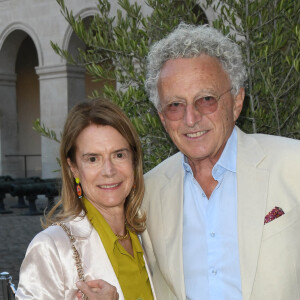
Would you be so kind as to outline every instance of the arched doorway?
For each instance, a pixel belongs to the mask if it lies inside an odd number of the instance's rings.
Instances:
[[[0,55],[0,114],[1,118],[0,129],[1,134],[0,143],[0,175],[10,175],[14,177],[34,176],[39,176],[41,172],[41,160],[40,156],[33,157],[29,155],[41,155],[40,137],[32,129],[32,123],[34,119],[39,117],[39,84],[35,72],[34,67],[38,65],[41,54],[35,47],[36,44],[30,36],[24,29],[24,25],[20,24],[12,24],[1,34]]]
[[[39,83],[37,75],[35,71],[35,67],[38,66],[38,60],[36,48],[31,38],[27,35],[21,44],[17,56],[15,70],[17,77],[16,87],[17,109],[18,146],[19,154],[23,156],[25,166],[25,159],[26,161],[26,170],[24,167],[24,176],[28,177],[31,176],[41,176],[41,138],[39,134],[32,129],[33,122],[40,117]]]

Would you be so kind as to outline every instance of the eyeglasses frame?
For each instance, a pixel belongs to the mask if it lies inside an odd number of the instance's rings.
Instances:
[[[176,121],[181,120],[184,116],[186,112],[186,108],[185,109],[185,111],[182,117],[178,119],[174,120],[168,118],[166,114],[164,112],[165,107],[166,107],[171,103],[169,103],[167,104],[159,110],[166,118],[172,121]],[[217,101],[217,107],[219,102],[219,101],[221,97],[225,95],[227,93],[232,91],[233,89],[233,87],[231,87],[231,88],[222,93],[218,96],[212,95],[211,96],[215,97]],[[209,113],[203,113],[199,112],[195,105],[195,102],[196,100],[193,101],[193,105],[195,109],[195,110],[204,115],[208,115],[213,113],[217,110],[215,110]],[[178,102],[183,103],[185,103],[185,108],[187,105],[186,102],[182,102],[178,101]],[[209,96],[211,95],[206,95]]]

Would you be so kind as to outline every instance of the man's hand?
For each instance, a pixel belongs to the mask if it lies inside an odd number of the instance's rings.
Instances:
[[[86,282],[79,281],[79,282],[75,283],[79,290],[76,295],[79,300],[83,299],[82,298],[82,293],[83,293],[87,296],[89,300],[117,300],[119,299],[119,295],[116,288],[105,281],[100,279],[98,280],[94,280]]]

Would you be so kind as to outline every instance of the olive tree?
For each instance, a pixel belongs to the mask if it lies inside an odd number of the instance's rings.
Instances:
[[[149,170],[177,150],[162,127],[156,111],[148,99],[144,86],[146,67],[146,57],[150,46],[171,31],[182,21],[192,24],[207,23],[207,19],[196,0],[145,0],[148,13],[143,15],[141,4],[127,0],[119,0],[117,12],[112,14],[109,0],[98,0],[98,13],[90,21],[88,25],[79,17],[75,18],[72,12],[66,6],[64,0],[57,0],[63,15],[85,47],[78,50],[76,57],[52,41],[52,48],[70,63],[83,66],[94,81],[103,80],[107,82],[103,90],[103,97],[118,104],[129,117],[137,129],[143,146],[145,171]],[[237,123],[246,132],[258,132],[300,138],[299,89],[300,49],[300,2],[291,0],[227,0],[219,1],[207,0],[203,5],[215,10],[217,17],[212,25],[239,43],[242,49],[248,73],[248,80],[246,84],[246,99],[242,114]],[[53,132],[36,121],[35,128],[47,137],[57,139]],[[89,97],[102,97],[96,89]],[[116,85],[108,84],[112,82],[118,83]]]

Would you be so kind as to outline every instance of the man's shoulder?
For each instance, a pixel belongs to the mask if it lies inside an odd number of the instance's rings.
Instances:
[[[146,181],[156,178],[158,177],[156,176],[165,176],[165,173],[168,172],[168,173],[171,172],[176,171],[176,169],[180,168],[182,160],[182,154],[179,152],[175,154],[166,159],[159,164],[144,175]]]
[[[299,157],[300,149],[300,141],[298,140],[285,137],[263,134],[247,134],[240,132],[238,136],[238,157],[248,161],[251,161],[256,163],[261,162],[263,166],[275,168],[278,167],[288,167],[294,169],[300,167],[300,161]]]
[[[254,138],[263,149],[268,152],[273,152],[275,153],[285,151],[291,152],[298,151],[300,150],[300,140],[279,136],[265,134],[261,134],[257,133],[259,134],[249,134],[247,135],[253,138]]]
[[[259,134],[250,134],[253,136],[262,144],[280,145],[284,145],[291,146],[300,147],[300,140],[290,138],[282,136],[280,136],[265,134],[257,133]]]

